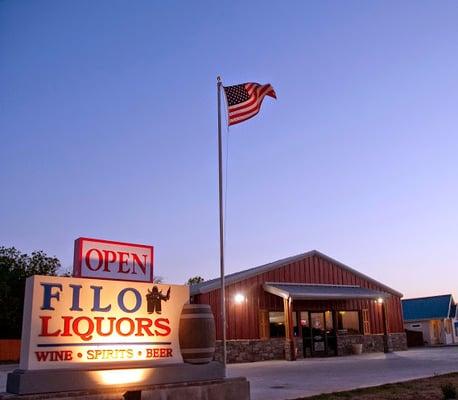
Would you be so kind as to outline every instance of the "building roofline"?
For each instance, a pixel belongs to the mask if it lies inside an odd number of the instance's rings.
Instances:
[[[269,263],[256,267],[230,274],[225,276],[225,282],[226,286],[233,284],[271,270],[276,269],[299,260],[306,259],[315,256],[319,257],[333,263],[359,277],[372,283],[378,286],[384,290],[398,297],[403,297],[403,294],[360,272],[316,250],[312,250],[307,252],[292,256]],[[221,286],[220,278],[216,278],[196,285],[191,286],[191,295],[204,294],[220,288]]]
[[[423,322],[433,320],[440,320],[440,321],[448,319],[453,319],[449,317],[444,317],[442,316],[438,317],[432,316],[434,317],[424,318],[406,319],[404,319],[404,323],[408,323]]]
[[[403,302],[407,301],[420,300],[431,299],[440,297],[444,297],[448,296],[452,297],[452,294],[444,294],[442,295],[438,295],[428,296],[420,297],[410,298],[402,299]]]

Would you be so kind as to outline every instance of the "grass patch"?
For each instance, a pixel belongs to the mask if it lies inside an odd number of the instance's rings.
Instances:
[[[355,400],[444,400],[442,389],[445,385],[453,386],[458,389],[458,372],[444,375],[438,375],[430,378],[418,379],[399,383],[389,384],[354,390],[327,394],[323,394],[316,396],[299,398],[299,399],[316,400],[344,400],[348,399]]]

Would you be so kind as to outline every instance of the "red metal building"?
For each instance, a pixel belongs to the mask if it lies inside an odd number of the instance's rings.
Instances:
[[[407,349],[404,330],[401,303],[401,293],[315,250],[226,276],[226,305],[228,362],[238,362],[282,358],[291,359],[316,356],[341,355],[360,350],[365,352],[398,350]],[[191,301],[195,303],[210,304],[216,320],[217,338],[221,339],[220,279],[214,279],[191,287]]]

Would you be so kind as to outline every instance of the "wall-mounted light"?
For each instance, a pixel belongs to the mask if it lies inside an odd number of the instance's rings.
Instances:
[[[234,299],[235,303],[240,304],[244,302],[246,298],[245,297],[243,294],[239,293],[237,293],[234,297]]]
[[[380,296],[377,300],[378,305],[379,304],[382,304],[384,301],[385,300],[381,297]]]

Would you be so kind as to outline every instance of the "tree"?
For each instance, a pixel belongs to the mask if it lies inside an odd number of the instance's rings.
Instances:
[[[27,278],[33,275],[50,275],[55,276],[60,266],[59,258],[47,256],[43,251],[35,251],[30,255],[22,253],[14,247],[7,248],[0,245],[0,325],[2,328],[0,331],[0,338],[19,338],[21,334],[23,307],[24,302],[25,282]]]
[[[193,285],[200,283],[205,281],[205,279],[200,276],[195,276],[190,278],[189,278],[186,284],[190,286]]]

